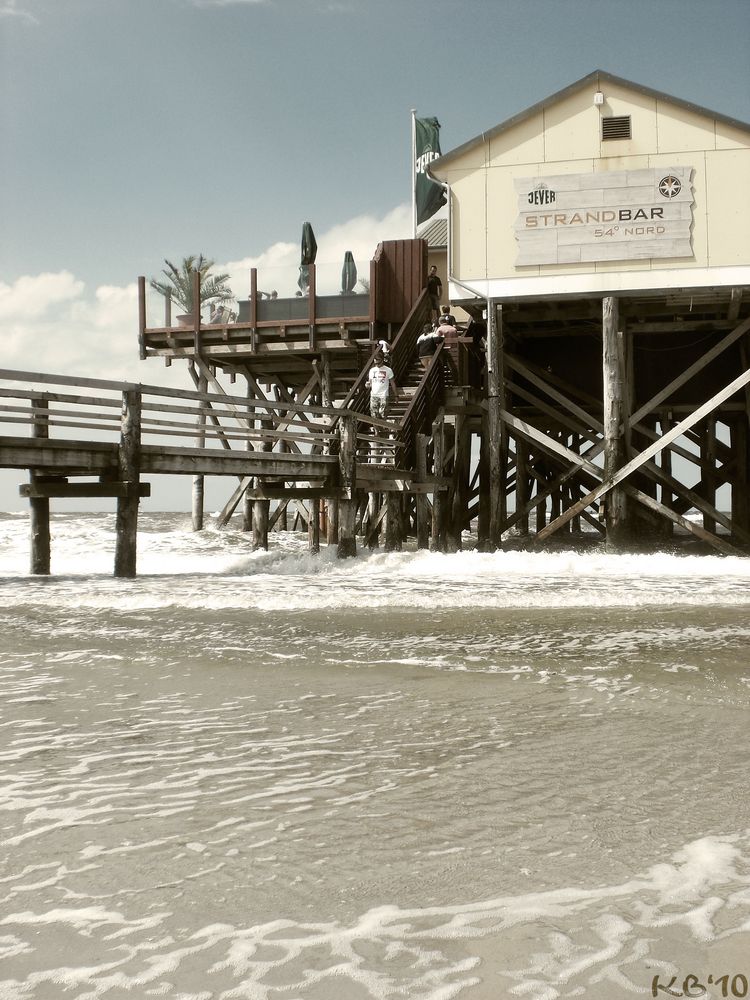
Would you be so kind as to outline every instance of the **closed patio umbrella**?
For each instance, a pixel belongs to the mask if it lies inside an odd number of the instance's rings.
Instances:
[[[298,280],[298,285],[304,294],[309,287],[309,266],[315,262],[317,250],[317,243],[310,222],[305,222],[302,229],[301,246],[301,259],[300,272]]]
[[[355,286],[357,282],[357,267],[352,252],[348,250],[346,250],[342,270],[341,282],[342,294],[353,294]]]

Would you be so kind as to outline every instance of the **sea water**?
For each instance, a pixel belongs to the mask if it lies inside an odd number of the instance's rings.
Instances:
[[[248,536],[235,528],[192,533],[185,515],[141,515],[137,580],[113,580],[114,519],[110,514],[53,516],[53,577],[27,577],[29,526],[25,515],[0,516],[0,1000],[169,997],[175,1000],[396,1000],[478,1000],[747,995],[750,976],[750,811],[747,792],[750,703],[750,560],[705,556],[499,552],[454,554],[361,552],[357,560],[337,561],[332,550],[310,557],[302,534],[274,533],[269,552],[251,553]]]

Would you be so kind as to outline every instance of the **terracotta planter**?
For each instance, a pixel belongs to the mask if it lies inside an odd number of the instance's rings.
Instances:
[[[180,314],[176,316],[176,320],[180,326],[188,327],[192,327],[194,324],[194,318],[192,313],[187,314]]]

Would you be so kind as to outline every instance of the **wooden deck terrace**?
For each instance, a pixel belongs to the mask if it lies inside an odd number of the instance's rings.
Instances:
[[[230,323],[209,324],[202,322],[199,307],[188,326],[172,326],[170,304],[165,302],[165,326],[148,326],[145,301],[145,278],[139,278],[140,314],[139,345],[141,358],[162,357],[168,366],[173,360],[202,358],[208,363],[233,375],[248,373],[257,381],[267,385],[282,384],[290,391],[300,391],[309,379],[313,364],[326,362],[332,399],[343,399],[373,351],[375,323],[368,295],[317,297],[313,290],[309,297],[267,301],[254,298],[240,301],[238,318]]]
[[[49,573],[49,502],[50,498],[112,497],[117,499],[116,576],[134,576],[138,498],[150,495],[150,486],[141,477],[154,475],[229,476],[247,484],[257,482],[255,497],[327,498],[351,504],[356,488],[395,491],[428,488],[428,482],[415,486],[413,472],[398,466],[401,444],[394,439],[393,424],[347,409],[130,383],[0,369],[0,447],[0,468],[29,469],[30,479],[19,491],[30,500],[32,525],[32,573]],[[344,538],[344,555],[353,541],[351,533]],[[371,460],[373,445],[378,451],[377,466]]]

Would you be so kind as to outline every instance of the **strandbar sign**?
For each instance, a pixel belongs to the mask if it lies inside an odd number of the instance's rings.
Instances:
[[[688,257],[693,255],[691,238],[693,195],[691,183],[692,167],[668,168],[578,174],[516,179],[515,184],[518,200],[518,215],[514,227],[519,250],[516,266],[660,258]]]

